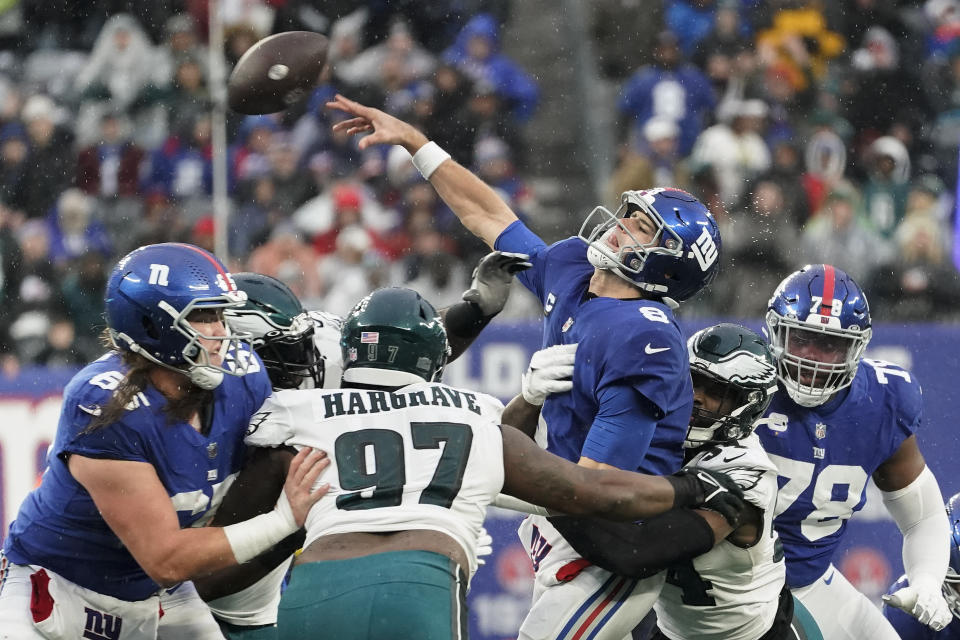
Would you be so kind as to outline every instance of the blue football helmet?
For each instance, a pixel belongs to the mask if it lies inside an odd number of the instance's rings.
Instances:
[[[201,335],[189,322],[190,313],[200,310],[222,313],[223,309],[244,305],[246,295],[238,290],[230,274],[218,259],[203,249],[189,244],[165,243],[139,247],[120,260],[109,276],[105,297],[107,323],[112,340],[117,348],[139,354],[155,364],[186,374],[195,385],[211,390],[222,382],[224,374],[242,376],[256,363],[249,334],[232,333],[227,326],[224,336]],[[200,339],[220,342],[221,365],[214,363]]]
[[[955,618],[960,619],[960,493],[952,496],[946,503],[946,510],[951,529],[950,552],[949,563],[942,589],[944,597]]]
[[[808,265],[784,279],[778,286],[769,302],[765,321],[778,367],[778,378],[791,398],[798,404],[805,407],[819,406],[840,390],[851,384],[872,333],[869,307],[863,291],[849,275],[829,264]]]
[[[621,204],[615,213],[600,205],[588,215],[578,235],[588,246],[588,260],[597,268],[611,271],[638,288],[670,303],[686,300],[712,281],[718,273],[721,241],[718,225],[709,210],[696,198],[683,190],[668,188],[627,191],[621,195]],[[649,242],[643,243],[624,225],[623,220],[645,213],[653,224],[654,234]]]

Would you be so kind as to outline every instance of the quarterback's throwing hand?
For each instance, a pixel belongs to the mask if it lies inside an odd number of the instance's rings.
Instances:
[[[952,621],[952,614],[947,603],[943,597],[939,588],[909,585],[898,590],[892,594],[882,596],[883,601],[887,604],[900,609],[906,612],[935,631],[939,631]]]
[[[497,314],[502,310],[508,298],[514,274],[530,268],[529,256],[525,254],[493,251],[482,258],[478,265],[473,272],[470,288],[462,294],[463,301],[477,304],[486,318]]]
[[[426,136],[412,126],[380,110],[359,103],[337,94],[333,100],[326,103],[327,108],[341,111],[353,117],[335,123],[332,128],[335,131],[344,131],[350,135],[370,133],[359,140],[358,147],[363,150],[374,144],[398,144],[404,146],[411,153],[427,142]]]
[[[553,345],[536,352],[532,356],[528,370],[523,376],[521,382],[521,392],[524,399],[527,403],[536,406],[542,406],[547,395],[566,392],[572,389],[573,384],[572,380],[577,344]]]

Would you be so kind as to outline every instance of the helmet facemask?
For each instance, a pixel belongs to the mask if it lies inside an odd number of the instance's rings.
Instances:
[[[683,243],[678,234],[669,227],[655,209],[641,199],[631,197],[629,191],[623,195],[622,203],[615,214],[602,206],[595,207],[585,220],[578,235],[588,246],[588,259],[595,268],[611,271],[629,283],[645,291],[661,296],[669,292],[665,285],[644,282],[642,276],[648,257],[656,253],[679,259],[683,254]],[[631,230],[624,221],[644,214],[653,227],[651,240],[643,243],[637,229]]]
[[[695,402],[684,447],[693,448],[708,444],[723,443],[742,439],[752,434],[754,421],[768,407],[770,394],[759,389],[746,387],[705,371],[693,369],[691,373],[695,389],[700,389],[702,394],[710,397],[711,404],[715,403],[716,409],[711,410]]]
[[[770,310],[766,318],[772,349],[777,361],[778,377],[790,397],[800,406],[813,407],[823,404],[839,391],[849,386],[855,377],[858,366],[872,334],[872,329],[841,328],[835,318],[810,314],[810,318],[824,323],[803,322],[791,317],[782,317]]]
[[[324,360],[318,356],[314,343],[314,328],[312,319],[304,313],[294,317],[289,327],[276,327],[253,341],[254,348],[263,361],[274,388],[287,389],[299,388],[305,380],[310,380],[315,388],[322,388],[324,380]]]
[[[177,357],[178,363],[170,363],[159,359],[123,332],[110,331],[114,343],[125,346],[154,363],[174,371],[187,375],[193,384],[205,390],[215,389],[222,382],[224,374],[240,377],[249,372],[255,363],[252,353],[251,334],[232,332],[223,319],[223,309],[233,308],[244,304],[245,296],[242,292],[232,291],[220,295],[193,299],[180,311],[164,300],[159,301],[156,306],[161,312],[169,315],[172,320],[169,328],[184,337],[186,342]],[[204,324],[212,320],[221,322],[225,330],[223,335],[202,334],[192,323]],[[218,342],[220,346],[212,352],[202,341]],[[157,327],[147,329],[159,332]],[[247,348],[241,348],[241,344],[245,344]]]

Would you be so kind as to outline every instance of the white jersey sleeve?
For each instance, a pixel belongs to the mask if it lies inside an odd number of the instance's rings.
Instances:
[[[735,445],[714,447],[696,457],[688,464],[724,472],[733,478],[743,491],[748,502],[763,510],[763,527],[758,541],[750,547],[740,547],[727,540],[721,541],[708,552],[668,570],[667,579],[656,606],[658,625],[663,633],[672,640],[699,638],[707,640],[749,640],[760,637],[771,627],[777,610],[779,594],[785,582],[785,564],[781,547],[772,523],[777,494],[777,473],[775,467],[761,446],[757,435],[752,435]]]
[[[251,418],[243,441],[249,446],[270,447],[277,447],[287,444],[294,432],[294,423],[298,421],[312,418],[304,413],[309,411],[310,405],[306,398],[302,398],[298,395],[296,390],[285,390],[274,392]]]
[[[324,364],[323,388],[330,389],[335,389],[340,387],[343,370],[342,352],[339,341],[343,320],[340,316],[320,311],[311,311],[307,313],[313,321],[314,331],[314,345]],[[309,380],[304,383],[314,384]]]

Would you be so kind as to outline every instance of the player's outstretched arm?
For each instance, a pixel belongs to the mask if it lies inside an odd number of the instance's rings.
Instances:
[[[266,448],[262,447],[249,447],[245,462],[236,480],[226,494],[210,526],[220,527],[236,524],[273,510],[281,493],[290,463],[297,452],[291,447]],[[203,577],[192,579],[203,601],[210,601],[238,592],[255,583],[288,559],[301,547],[305,538],[305,531],[300,529],[249,562],[225,568]]]
[[[912,435],[905,440],[894,454],[877,469],[873,478],[882,495],[884,504],[903,534],[902,559],[910,585],[882,598],[889,604],[902,609],[937,632],[952,621],[952,614],[940,590],[949,563],[950,525],[943,507],[943,499],[937,480],[926,465],[917,445],[916,436]]]
[[[487,324],[501,311],[507,302],[515,274],[531,267],[528,256],[524,254],[494,251],[482,258],[473,272],[470,288],[462,294],[462,301],[439,311],[446,329],[451,350],[450,360],[455,360],[469,347]]]
[[[296,531],[303,525],[308,511],[328,491],[329,485],[323,484],[314,489],[314,483],[329,463],[325,453],[305,448],[292,460],[284,487],[285,497],[272,512],[226,527],[181,528],[169,496],[151,463],[91,458],[71,454],[68,463],[70,472],[90,494],[103,518],[152,580],[166,587],[239,563],[246,562]]]
[[[333,101],[327,103],[327,107],[345,112],[353,117],[334,124],[333,129],[351,134],[367,134],[358,142],[361,150],[375,144],[393,144],[402,146],[415,157],[415,162],[442,198],[468,230],[492,248],[500,233],[518,219],[507,203],[490,187],[470,171],[447,156],[435,145],[428,145],[428,138],[413,126],[377,109],[363,105],[338,94]]]
[[[501,429],[503,439],[504,481],[502,493],[569,515],[601,515],[610,519],[629,521],[651,517],[674,508],[708,504],[729,513],[735,521],[744,508],[739,491],[728,478],[720,478],[721,474],[697,470],[681,475],[660,477],[619,470],[595,470],[569,462],[542,449],[528,437],[511,426],[503,425]]]

